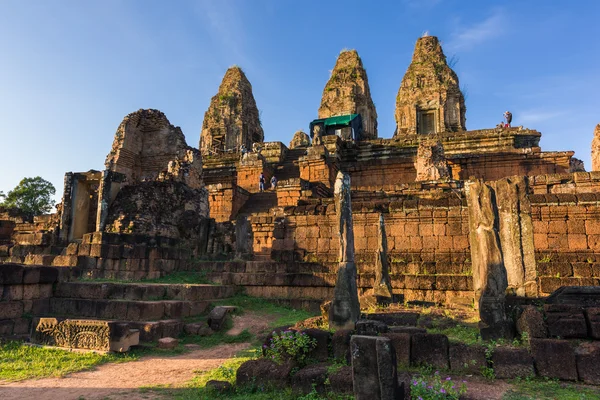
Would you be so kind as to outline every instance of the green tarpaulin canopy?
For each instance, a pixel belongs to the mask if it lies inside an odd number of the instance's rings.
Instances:
[[[353,128],[354,140],[360,140],[362,132],[362,118],[360,114],[347,114],[349,115],[344,115],[327,118],[313,120],[310,124],[310,134],[312,138],[314,136],[313,127],[316,125],[322,125],[325,129],[324,135],[328,134],[326,128],[343,127],[349,126]]]

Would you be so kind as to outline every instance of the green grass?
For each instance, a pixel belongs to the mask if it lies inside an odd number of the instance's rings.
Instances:
[[[436,328],[427,330],[430,333],[438,333],[446,335],[450,341],[463,343],[468,345],[483,344],[480,336],[479,331],[476,327],[465,325],[459,325],[444,329],[438,329]]]
[[[11,341],[0,345],[0,380],[9,381],[15,381],[33,378],[52,377],[61,377],[69,373],[89,369],[107,362],[122,362],[136,360],[140,355],[135,353],[119,354],[110,353],[105,355],[92,353],[78,353],[55,349],[50,349],[25,345],[20,342]]]
[[[240,294],[230,298],[216,301],[215,305],[228,305],[237,306],[240,311],[251,311],[259,314],[275,316],[275,320],[270,324],[271,327],[288,326],[293,325],[298,322],[314,316],[314,314],[304,310],[298,310],[282,306],[262,298],[252,297]]]
[[[510,390],[503,396],[503,400],[560,400],[591,400],[600,398],[600,389],[594,389],[561,382],[554,380],[529,379],[517,380],[514,382],[514,388]]]

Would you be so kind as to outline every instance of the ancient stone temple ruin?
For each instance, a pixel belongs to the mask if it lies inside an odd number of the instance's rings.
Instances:
[[[222,81],[217,94],[212,98],[208,109],[205,114],[199,146],[203,155],[219,154],[240,151],[241,146],[251,149],[254,143],[264,142],[264,133],[260,122],[258,109],[252,91],[252,87],[241,68],[235,66],[228,69]]]
[[[394,136],[402,136],[408,134],[429,134],[441,132],[454,132],[466,130],[465,123],[465,116],[466,110],[464,97],[460,89],[457,75],[448,65],[440,44],[436,36],[425,36],[418,39],[411,63],[401,83],[396,100],[396,110],[395,115],[397,128]]]
[[[457,76],[449,67],[437,37],[419,37],[396,98],[396,131],[391,139],[379,138],[376,112],[361,59],[355,51],[341,52],[312,121],[306,121],[307,132],[289,133],[290,145],[265,141],[250,83],[240,67],[229,68],[204,117],[199,150],[187,145],[183,133],[158,110],[140,110],[127,116],[118,128],[103,170],[66,174],[63,199],[56,214],[30,219],[14,210],[0,210],[0,285],[19,289],[4,290],[0,310],[0,335],[29,333],[33,318],[46,318],[47,332],[64,325],[102,329],[104,349],[119,345],[104,340],[112,325],[91,323],[87,320],[120,321],[139,331],[139,340],[147,341],[181,332],[183,319],[204,312],[209,300],[231,296],[240,286],[250,295],[273,299],[292,306],[318,310],[323,301],[343,299],[345,316],[339,325],[358,319],[355,299],[379,298],[479,309],[482,335],[509,337],[514,327],[507,307],[517,301],[543,298],[563,286],[599,286],[600,280],[600,171],[585,172],[572,151],[541,151],[541,132],[521,126],[466,131],[466,107]],[[202,271],[215,285],[143,285],[139,280],[160,277],[179,271]],[[568,317],[585,325],[597,316],[581,309]],[[81,282],[81,278],[126,279],[135,283]],[[336,280],[352,277],[343,296],[336,295]],[[336,177],[342,177],[346,197],[336,196]],[[258,184],[261,173],[268,185],[262,192]],[[120,326],[123,333],[117,344],[133,334]],[[562,321],[558,306],[551,321]],[[561,322],[550,331],[559,337]],[[597,131],[593,147],[598,152]],[[278,183],[269,188],[273,175]],[[65,316],[76,321],[63,323]]]

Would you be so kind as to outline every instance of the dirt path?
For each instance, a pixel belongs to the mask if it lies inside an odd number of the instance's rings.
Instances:
[[[155,395],[140,392],[136,389],[146,386],[165,385],[175,386],[180,385],[193,378],[195,373],[216,368],[238,352],[249,347],[250,343],[239,343],[237,344],[224,344],[208,349],[198,349],[182,355],[165,357],[159,356],[149,356],[133,362],[101,365],[93,370],[75,373],[62,378],[48,378],[8,383],[0,383],[0,399],[6,400],[29,399],[41,400],[104,399],[154,399]],[[259,335],[266,330],[271,319],[264,315],[247,313],[234,317],[234,328],[228,333],[235,334],[246,328],[255,335]]]

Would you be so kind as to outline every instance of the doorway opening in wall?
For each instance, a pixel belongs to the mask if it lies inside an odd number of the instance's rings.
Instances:
[[[422,110],[417,112],[417,134],[431,134],[436,133],[436,110]]]

